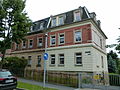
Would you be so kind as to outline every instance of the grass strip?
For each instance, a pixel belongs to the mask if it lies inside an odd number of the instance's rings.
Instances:
[[[30,84],[28,83],[20,82],[18,80],[18,84],[17,88],[24,88],[26,90],[56,90],[58,89],[49,88],[45,88],[41,86]]]

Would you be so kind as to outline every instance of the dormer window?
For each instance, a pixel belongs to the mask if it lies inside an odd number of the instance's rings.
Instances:
[[[45,27],[43,27],[44,23],[42,23],[44,22],[40,23],[40,28],[41,30]]]
[[[64,20],[63,16],[60,16],[59,19],[58,23],[59,25],[63,25],[64,24]]]
[[[53,18],[52,21],[52,27],[56,26],[56,18]]]
[[[80,21],[81,19],[80,15],[80,11],[75,11],[74,14],[74,21]]]

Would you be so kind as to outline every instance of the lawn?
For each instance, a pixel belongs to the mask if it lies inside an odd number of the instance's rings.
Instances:
[[[27,90],[56,90],[58,89],[48,88],[44,88],[40,86],[36,85],[28,84],[29,83],[18,82],[18,86],[16,87],[21,88],[23,88]]]

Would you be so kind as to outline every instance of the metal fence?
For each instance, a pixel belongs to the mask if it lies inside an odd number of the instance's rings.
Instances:
[[[47,79],[46,77],[46,82],[54,84],[58,84],[72,87],[79,88],[90,88],[95,89],[95,88],[103,90],[120,90],[120,75],[109,74],[101,75],[90,73],[80,73],[72,72],[74,73],[62,72],[47,72],[46,75]],[[31,70],[25,70],[24,73],[25,71],[24,75],[22,74],[24,78],[29,79],[35,80],[37,81],[41,81],[42,83],[43,79],[43,71]]]

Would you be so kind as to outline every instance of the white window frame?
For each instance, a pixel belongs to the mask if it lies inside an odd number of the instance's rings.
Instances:
[[[52,61],[52,59],[54,59],[54,63],[56,60],[55,61],[56,57],[56,56],[57,55],[53,54],[50,55],[50,65],[55,65],[55,63],[54,64],[51,63]],[[55,57],[52,57],[52,55],[54,55]]]
[[[28,43],[29,47],[29,48],[33,48],[33,39],[29,39],[29,45]],[[30,46],[30,40],[32,40],[32,46]]]
[[[43,28],[44,30],[44,25],[43,27],[44,24],[45,23],[41,22],[39,27],[41,31]]]
[[[28,56],[28,65],[32,65],[32,56]]]
[[[80,10],[76,10],[75,12],[74,10],[74,22],[79,21],[81,20],[81,15]],[[80,15],[79,19],[80,18],[79,20],[77,20],[76,13],[79,13]]]
[[[24,41],[26,40],[22,41],[22,48],[26,48],[26,41]]]
[[[65,33],[59,33],[59,40],[57,41],[59,41],[59,45],[66,43],[65,42]],[[60,37],[60,35],[64,35],[64,41],[64,43],[62,43],[61,44],[60,39],[63,38],[63,37]]]
[[[102,65],[101,63],[103,69],[104,67],[104,58],[105,57],[101,56],[101,61]]]
[[[39,55],[37,57],[37,65],[41,65],[41,61],[42,57],[43,56]]]
[[[75,65],[83,65],[82,64],[82,57],[83,59],[82,54],[82,52],[76,52],[75,55]],[[79,64],[77,62],[77,56],[79,58],[80,56],[81,58],[81,63]],[[78,55],[76,54],[80,54],[82,55],[76,56]]]
[[[54,33],[54,35],[50,35],[50,46],[52,46],[56,45],[56,35]],[[53,36],[55,36],[55,44],[52,44],[51,40]]]
[[[57,17],[53,17],[52,20],[51,26],[53,27],[57,26]],[[55,22],[54,24],[54,20],[56,20]]]
[[[74,42],[77,43],[78,42],[82,42],[82,30],[75,30],[74,33]],[[81,41],[80,39],[80,41],[76,41],[76,32],[80,32]]]
[[[64,16],[62,16],[64,15],[58,17],[58,25],[63,25],[64,23]],[[60,19],[62,17],[62,21],[63,20],[61,24]]]
[[[38,37],[37,40],[37,45],[38,47],[42,47],[43,45],[43,37]],[[39,39],[42,39],[42,43],[39,43]]]
[[[60,53],[58,57],[59,59],[58,58],[59,61],[59,65],[64,65],[65,63],[65,55],[62,53],[61,54]],[[60,64],[61,60],[60,61],[61,57],[60,55],[64,55],[62,58],[64,58],[64,64],[61,64],[61,62]]]

